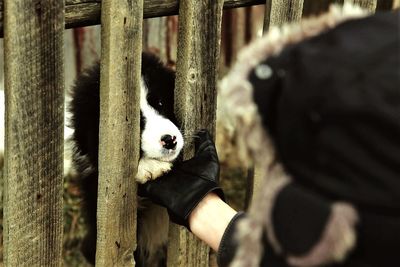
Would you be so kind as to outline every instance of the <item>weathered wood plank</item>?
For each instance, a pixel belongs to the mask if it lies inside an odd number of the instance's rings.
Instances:
[[[96,266],[134,266],[133,253],[136,247],[136,186],[135,177],[139,155],[140,132],[139,128],[140,106],[141,53],[142,45],[143,0],[102,0],[102,35],[100,95],[99,162],[99,177],[97,223],[97,241]]]
[[[290,0],[286,1],[272,0],[267,0],[266,2],[264,24],[263,32],[266,33],[271,26],[280,26],[286,23],[291,22],[298,21],[301,19],[303,7],[303,0]],[[247,191],[253,195],[251,197],[247,196],[247,198],[252,200],[257,198],[258,191],[263,180],[262,174],[265,172],[259,168],[262,166],[255,165],[253,172],[254,176],[252,180],[253,184],[252,190]]]
[[[101,6],[101,0],[66,0],[66,6],[65,17],[66,28],[71,28],[81,26],[86,26],[98,24],[100,23]],[[146,0],[144,3],[144,18],[158,17],[178,14],[179,4],[179,0]],[[224,9],[234,8],[247,6],[264,4],[266,0],[224,0]],[[2,4],[3,0],[0,0],[0,37],[2,37],[3,27],[3,11]]]
[[[168,46],[173,44],[169,43],[167,39],[168,31],[168,22],[166,17],[162,17],[158,18],[154,18],[150,19],[144,21],[143,28],[143,51],[150,51],[158,55],[163,62],[167,62],[168,58]]]
[[[289,0],[285,1],[277,0],[266,0],[265,16],[264,23],[264,27],[263,31],[266,32],[272,26],[279,26],[284,24],[288,22],[299,21],[301,18],[303,6],[303,0]]]
[[[5,266],[62,266],[62,261],[63,197],[63,142],[64,90],[63,38],[64,26],[64,1],[45,1],[5,0],[5,70],[6,124],[5,179],[4,239],[5,247]]]
[[[231,12],[231,34],[230,38],[231,46],[231,55],[230,55],[234,62],[235,61],[236,61],[239,51],[245,46],[246,42],[247,29],[246,24],[246,12],[247,10],[243,8],[239,8],[241,9],[233,9],[228,11]]]
[[[80,27],[83,26],[95,25],[100,23],[101,5],[101,0],[66,0],[65,13],[66,28]],[[179,4],[178,0],[146,0],[144,3],[144,18],[158,17],[178,14]],[[249,6],[265,4],[270,7],[273,1],[257,0],[224,0],[224,9],[229,9]],[[3,28],[3,0],[0,0],[0,37],[2,36]],[[367,7],[377,6],[370,0],[351,0],[354,2],[361,3],[362,6]],[[313,5],[312,2],[319,2],[320,0],[317,1],[311,0],[306,1],[304,16],[316,10],[310,8],[309,3]],[[393,4],[393,8],[400,4],[396,4],[398,0],[386,0],[378,3],[378,7],[381,3],[385,3],[388,1]],[[331,1],[325,0],[321,0],[321,6],[329,2],[336,2],[341,3],[345,0],[335,0]],[[283,1],[277,1],[285,4],[291,2]]]
[[[369,11],[374,12],[376,10],[377,4],[377,0],[345,0],[345,4],[347,2],[352,3],[361,7],[368,10]]]
[[[319,14],[328,10],[329,6],[334,3],[339,4],[343,4],[344,0],[317,0],[319,1],[311,0],[304,0],[303,8],[303,12],[302,17],[306,17]]]
[[[226,9],[236,8],[249,6],[265,4],[265,0],[225,0],[223,8]]]
[[[216,105],[216,88],[219,58],[221,27],[223,0],[185,0],[180,2],[177,69],[175,101],[175,109],[177,116],[185,132],[190,135],[195,133],[202,128],[207,128],[215,137]],[[177,267],[203,267],[209,265],[209,248],[186,230],[176,225],[170,225],[170,234],[167,265]],[[184,158],[188,158],[194,155],[194,144],[188,144],[184,150]]]
[[[395,4],[396,0],[382,0],[384,1],[380,0],[382,1],[377,1],[376,11],[377,10],[384,10],[384,11],[393,9],[395,8],[394,6],[394,2]]]
[[[65,6],[66,17],[65,19],[66,23],[65,28],[72,28],[100,24],[101,10],[101,3],[95,2],[90,3],[75,3]]]

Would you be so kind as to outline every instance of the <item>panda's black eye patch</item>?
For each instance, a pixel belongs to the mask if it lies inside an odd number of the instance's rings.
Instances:
[[[164,105],[166,104],[163,97],[163,96],[150,93],[147,98],[149,105],[151,106],[160,112],[161,112],[168,107]]]

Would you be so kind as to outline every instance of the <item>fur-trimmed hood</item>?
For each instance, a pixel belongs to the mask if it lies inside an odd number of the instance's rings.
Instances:
[[[365,229],[372,230],[376,208],[393,210],[385,215],[400,219],[395,215],[400,209],[399,202],[390,204],[400,196],[400,185],[398,180],[400,161],[400,143],[387,133],[392,131],[400,134],[400,84],[398,72],[399,60],[395,55],[399,53],[398,14],[379,14],[365,18],[369,13],[350,5],[332,6],[326,14],[305,20],[300,23],[271,29],[264,37],[254,42],[240,53],[237,62],[220,84],[220,99],[219,112],[224,113],[223,136],[234,141],[241,161],[252,160],[260,170],[264,182],[258,196],[254,199],[247,219],[241,220],[238,237],[240,246],[232,266],[259,266],[262,250],[261,241],[263,232],[277,255],[281,255],[292,266],[317,266],[344,261],[356,246],[357,236],[365,234]],[[391,253],[392,245],[400,240],[400,230],[387,224],[388,231],[378,243],[385,246],[385,256]],[[383,255],[368,256],[371,263]],[[366,244],[365,251],[373,251],[374,245]],[[389,231],[397,233],[392,238]]]

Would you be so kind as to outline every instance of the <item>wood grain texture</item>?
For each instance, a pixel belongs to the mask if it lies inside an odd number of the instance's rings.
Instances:
[[[323,12],[327,11],[330,5],[335,3],[340,5],[343,4],[344,0],[317,0],[319,1],[311,0],[304,0],[302,17],[307,17],[313,15],[317,15]]]
[[[345,2],[353,3],[362,7],[374,13],[377,10],[390,10],[394,8],[394,0],[321,0],[317,1],[311,0],[304,0],[303,11],[303,16],[307,16],[317,14],[327,10],[330,5],[334,3],[341,4]]]
[[[376,10],[381,10],[383,11],[390,10],[395,8],[395,2],[399,0],[377,0]]]
[[[77,3],[66,5],[65,9],[66,15],[66,23],[65,28],[71,28],[87,26],[93,25],[100,24],[101,10],[101,3],[97,2],[93,2],[91,3]]]
[[[285,1],[275,0],[267,0],[266,2],[264,24],[263,32],[266,33],[271,26],[280,26],[286,23],[298,21],[301,19],[303,7],[303,0],[289,0]],[[254,176],[252,180],[253,184],[253,189],[249,190],[252,194],[252,196],[248,198],[252,201],[257,198],[257,194],[259,193],[259,189],[264,181],[262,176],[265,170],[259,169],[262,167],[256,165],[253,172]]]
[[[303,0],[288,0],[284,1],[278,0],[267,0],[266,3],[264,27],[263,31],[266,32],[272,26],[279,26],[284,24],[288,22],[298,21],[301,19],[303,6]]]
[[[143,28],[143,51],[150,51],[158,55],[163,62],[168,62],[168,49],[171,44],[167,38],[168,34],[168,22],[166,17],[162,17],[158,18],[154,18],[150,19],[144,21]]]
[[[4,1],[6,0],[0,0],[0,36],[2,39],[3,35],[4,21]]]
[[[100,94],[99,171],[98,205],[97,216],[97,241],[96,266],[134,266],[133,253],[136,247],[136,194],[137,190],[135,179],[139,157],[140,132],[139,128],[140,106],[141,53],[142,45],[143,0],[102,0],[102,36]]]
[[[66,0],[65,13],[65,17],[66,28],[70,28],[100,24],[101,8],[101,0]],[[179,0],[145,0],[144,3],[143,14],[144,18],[158,17],[178,14],[179,6]],[[224,0],[224,9],[236,8],[241,7],[255,5],[264,4],[266,0]],[[0,37],[2,37],[3,27],[3,13],[2,2],[5,0],[0,0]]]
[[[5,0],[5,69],[6,123],[5,186],[4,226],[5,266],[62,266],[63,197],[63,137],[64,91],[63,41],[64,23],[64,1],[41,0],[41,1]]]
[[[191,135],[203,128],[207,128],[214,137],[215,135],[216,105],[216,88],[219,59],[220,41],[223,0],[185,0],[180,2],[177,69],[175,101],[175,111],[185,133]],[[168,252],[168,266],[180,267],[209,266],[209,248],[186,230],[176,225],[171,225]],[[186,144],[184,151],[184,159],[192,157],[194,153],[193,144]]]
[[[70,28],[86,26],[100,24],[101,8],[101,0],[66,0],[65,13],[65,27]],[[159,17],[163,16],[176,15],[178,14],[179,6],[178,0],[147,0],[144,2],[143,17],[146,18]],[[276,6],[276,4],[285,6],[286,5],[293,6],[292,10],[296,9],[301,1],[295,0],[287,0],[283,1],[277,0],[224,0],[224,9],[229,9],[250,6],[265,4],[268,6],[267,11],[269,12],[271,6]],[[388,2],[392,3],[393,8],[400,5],[398,0],[348,0],[357,3],[371,10],[377,7],[376,1],[378,3],[378,7],[381,2]],[[328,2],[336,2],[341,3],[345,0],[336,0],[330,1],[326,0],[305,0],[307,3],[304,14],[307,15],[317,10],[309,9],[313,4],[309,5],[309,3],[315,2],[317,6],[320,1],[322,6]],[[0,37],[3,36],[3,0],[0,0]],[[291,16],[297,14],[292,12],[288,15]]]
[[[343,2],[347,3],[346,2],[352,3],[361,7],[368,10],[369,11],[374,12],[376,10],[377,4],[377,0],[346,0]],[[387,0],[383,0],[385,1]]]

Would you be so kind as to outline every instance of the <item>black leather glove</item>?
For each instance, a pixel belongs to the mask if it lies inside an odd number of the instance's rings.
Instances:
[[[189,229],[188,218],[191,212],[206,195],[210,192],[214,192],[224,200],[224,195],[222,190],[219,185],[219,162],[215,146],[209,133],[205,130],[201,130],[197,135],[199,136],[195,141],[196,154],[193,158],[176,164],[170,172],[163,176],[155,180],[150,181],[144,184],[139,185],[139,196],[150,198],[153,202],[158,204],[167,208],[171,221],[177,224],[185,226]]]

